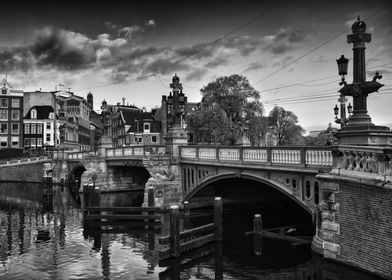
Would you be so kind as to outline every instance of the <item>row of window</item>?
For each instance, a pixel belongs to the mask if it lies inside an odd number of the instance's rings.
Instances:
[[[8,108],[8,100],[10,99],[6,98],[0,98],[0,108]],[[18,99],[12,98],[11,104],[12,108],[20,108],[20,99]]]
[[[19,120],[20,118],[20,111],[18,110],[12,110],[11,113],[11,120]],[[0,109],[0,120],[8,120],[8,110],[4,109]]]
[[[0,148],[5,148],[9,147],[8,138],[7,136],[0,136]],[[19,136],[12,136],[11,139],[11,143],[10,147],[14,148],[18,148],[19,146]]]
[[[0,123],[0,134],[9,134],[9,128],[8,123]],[[19,134],[19,123],[12,123],[11,126],[11,134]]]
[[[27,147],[42,147],[43,145],[43,139],[41,138],[24,138],[24,146]],[[46,138],[46,142],[49,142],[51,140],[50,135],[47,135]],[[57,144],[59,144],[59,141],[57,141]]]

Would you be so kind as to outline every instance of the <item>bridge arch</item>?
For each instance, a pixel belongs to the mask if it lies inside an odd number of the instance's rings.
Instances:
[[[202,181],[188,192],[185,193],[184,197],[184,201],[189,201],[193,197],[200,191],[209,185],[213,184],[214,182],[218,182],[227,179],[245,179],[257,182],[263,184],[276,190],[283,194],[287,197],[294,201],[294,202],[300,206],[310,214],[314,214],[314,209],[294,195],[294,191],[278,182],[269,179],[255,174],[242,173],[240,174],[233,172],[229,172],[225,173],[222,173],[208,177]]]

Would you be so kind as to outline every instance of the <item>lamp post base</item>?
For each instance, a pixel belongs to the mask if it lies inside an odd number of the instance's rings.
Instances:
[[[348,125],[343,128],[337,132],[336,136],[338,139],[338,145],[347,145],[370,146],[392,146],[392,133],[388,127],[382,126],[377,126],[371,123],[366,125]]]

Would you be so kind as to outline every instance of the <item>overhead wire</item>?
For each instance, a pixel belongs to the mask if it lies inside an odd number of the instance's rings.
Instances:
[[[271,73],[259,80],[254,83],[255,85],[263,81],[281,71],[291,65],[310,54],[319,49],[325,45],[339,37],[347,32],[346,28],[344,31],[337,34],[325,41],[324,42],[308,51],[304,54],[296,58],[290,62],[284,65]],[[377,14],[391,7],[392,7],[392,4],[388,4],[388,5],[374,12],[364,19],[369,19],[376,15]]]
[[[283,4],[283,1],[281,1],[269,9],[268,9],[264,12],[254,17],[228,32],[214,40],[206,44],[198,49],[194,52],[190,54],[184,56],[175,62],[166,67],[165,67],[154,73],[151,75],[157,75],[175,66],[198,53],[215,44],[223,39],[248,25],[256,21],[274,10]]]

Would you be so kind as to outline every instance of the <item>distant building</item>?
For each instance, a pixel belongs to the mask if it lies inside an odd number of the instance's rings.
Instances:
[[[10,85],[6,79],[2,79],[0,87],[1,87],[0,102],[0,149],[18,149],[23,148],[23,130],[22,132],[23,124],[23,90],[14,90]]]
[[[104,133],[112,138],[113,145],[116,147],[121,147],[133,144],[158,144],[162,142],[161,129],[161,124],[159,120],[155,120],[155,116],[156,110],[149,112],[147,112],[133,105],[125,105],[125,100],[123,100],[123,104],[117,103],[117,105],[108,105],[105,99],[102,103],[102,116],[104,127]]]
[[[55,147],[71,150],[89,150],[93,148],[91,141],[90,124],[89,116],[90,114],[91,108],[88,103],[83,97],[75,95],[73,92],[67,91],[60,86],[57,91],[44,92],[40,90],[38,91],[24,93],[24,116],[28,115],[31,117],[28,113],[33,107],[42,108],[41,106],[48,106],[52,107],[55,115],[54,121],[57,125],[53,125],[53,137],[56,137],[57,142],[53,142]],[[92,104],[92,93],[91,96],[87,96]],[[47,140],[43,140],[44,144]]]
[[[41,106],[33,106],[27,113],[24,117],[24,135],[23,139],[24,145],[25,150],[33,154],[40,154],[44,150],[51,150],[55,148],[59,143],[58,127],[60,125],[58,121],[56,123],[56,116],[54,112],[54,108],[52,106],[45,105]]]

